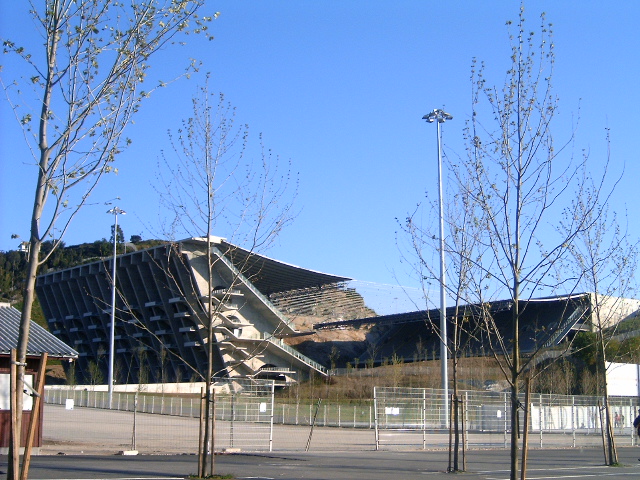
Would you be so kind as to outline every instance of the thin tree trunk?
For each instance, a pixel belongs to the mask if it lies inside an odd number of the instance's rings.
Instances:
[[[605,415],[606,421],[607,433],[607,437],[609,456],[610,461],[609,465],[616,465],[618,462],[617,451],[615,445],[615,441],[613,429],[611,419],[608,397],[605,395],[604,400]]]
[[[453,392],[450,396],[451,402],[451,406],[448,431],[449,435],[449,442],[448,463],[448,467],[447,471],[452,472],[454,467],[452,467],[452,457],[453,439],[454,417],[453,419],[454,412],[453,408],[455,408],[453,398]]]
[[[511,446],[510,444],[511,467],[510,480],[517,480],[518,462],[519,420],[519,404],[518,400],[520,359],[519,338],[519,310],[518,293],[517,286],[514,290],[516,293],[514,300],[513,313],[513,355],[511,373]]]
[[[604,418],[604,424],[602,429],[603,439],[606,440],[606,447],[607,451],[605,456],[608,458],[607,465],[614,465],[618,463],[617,452],[615,446],[615,441],[611,427],[611,418],[609,406],[608,392],[608,388],[606,376],[606,353],[603,328],[602,323],[599,317],[599,312],[600,306],[596,304],[597,313],[598,333],[597,338],[600,357],[600,366],[602,374],[602,383]]]
[[[521,475],[521,480],[526,480],[526,474],[528,454],[528,437],[529,423],[530,401],[530,379],[528,376],[525,383],[525,396],[524,415],[523,438],[522,456]]]
[[[205,474],[204,470],[205,468],[205,463],[206,459],[205,454],[205,445],[204,438],[205,434],[206,404],[207,401],[206,388],[202,387],[201,389],[200,406],[199,439],[198,460],[198,477],[202,478]]]
[[[23,400],[23,396],[20,392],[24,391],[24,381],[26,369],[26,359],[30,328],[30,322],[32,310],[32,306],[35,299],[35,287],[40,246],[40,242],[36,238],[37,234],[33,232],[37,232],[39,215],[36,217],[37,212],[42,212],[37,206],[34,206],[34,218],[32,219],[32,236],[28,253],[29,257],[27,268],[27,276],[23,293],[24,302],[22,311],[18,336],[18,341],[16,355],[16,391],[20,394],[16,395],[15,409],[14,413],[19,447],[22,430]],[[11,454],[16,456],[15,462],[19,462],[19,449]],[[14,475],[19,475],[17,470]]]
[[[207,473],[208,455],[212,455],[213,447],[211,444],[210,431],[211,433],[211,423],[210,419],[211,411],[211,381],[208,377],[205,383],[205,425],[203,441],[202,460],[204,470],[203,478],[212,472]]]
[[[42,242],[40,236],[40,222],[44,209],[48,192],[47,175],[50,157],[48,141],[48,122],[52,91],[51,73],[55,64],[58,42],[54,35],[52,43],[47,46],[47,78],[45,83],[46,87],[43,94],[39,123],[38,138],[39,142],[38,147],[40,154],[38,176],[31,219],[27,269],[23,295],[23,306],[18,337],[17,354],[17,366],[16,387],[18,392],[23,392],[26,358],[30,328],[30,323],[33,303],[35,299],[35,290],[36,278],[39,265],[39,256]],[[21,436],[23,401],[22,393],[17,396],[15,409],[17,432]],[[54,14],[53,28],[57,28],[57,18]],[[19,455],[19,451],[13,452],[15,456]]]
[[[207,310],[209,323],[208,334],[207,354],[208,360],[206,386],[207,406],[206,410],[207,414],[206,418],[205,441],[205,448],[210,447],[209,455],[211,456],[209,460],[210,470],[208,475],[215,475],[215,460],[214,456],[215,448],[213,427],[215,422],[215,414],[214,395],[212,388],[214,370],[213,365],[214,349],[213,345],[215,337],[213,329],[214,317],[213,290],[213,261],[211,239],[211,213],[208,217],[207,234],[207,251],[208,273],[207,283],[208,295],[208,301]],[[209,188],[212,182],[208,182]]]
[[[460,471],[459,466],[459,457],[460,435],[459,421],[460,417],[459,413],[460,403],[457,394],[454,394],[453,398],[454,418],[454,471]]]

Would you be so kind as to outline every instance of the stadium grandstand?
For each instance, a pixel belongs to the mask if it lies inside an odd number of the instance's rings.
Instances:
[[[328,373],[328,369],[343,367],[357,359],[360,365],[379,365],[393,358],[407,362],[439,358],[439,309],[421,310],[415,307],[425,302],[420,289],[363,282],[298,267],[246,250],[219,237],[186,239],[116,256],[115,383],[157,383],[199,381],[208,367],[208,324],[212,324],[214,372],[218,376],[273,379],[284,384]],[[106,258],[63,270],[46,272],[37,278],[36,290],[51,332],[80,352],[74,374],[78,383],[102,383],[107,376],[111,315],[112,258]],[[523,354],[558,345],[571,339],[578,330],[592,330],[591,317],[592,293],[534,299],[521,303],[522,318],[520,337]],[[491,352],[491,343],[499,338],[508,349],[512,339],[511,329],[512,301],[500,301],[447,309],[449,341],[453,340],[455,322],[464,326],[458,338],[465,355],[485,355]],[[619,311],[609,317],[614,323],[638,310],[638,300],[613,301]],[[212,261],[212,279],[208,281],[209,257]]]
[[[393,359],[408,362],[439,358],[440,333],[440,309],[432,309],[364,318],[319,323],[313,326],[316,331],[326,331],[348,329],[377,328],[376,338],[358,356],[359,360],[375,366]],[[595,294],[591,293],[575,294],[525,300],[520,302],[520,327],[519,332],[520,350],[523,355],[531,354],[542,349],[553,348],[570,341],[578,331],[596,331],[592,316]],[[474,356],[489,355],[504,348],[510,351],[513,340],[512,322],[514,302],[502,300],[479,305],[466,305],[446,308],[448,345],[453,349],[456,334],[457,355]],[[637,315],[640,304],[639,300],[613,297],[600,297],[601,315],[606,327],[612,326],[627,318]]]
[[[313,333],[312,324],[322,321],[359,318],[376,314],[365,307],[362,297],[346,286],[348,278],[301,268],[251,252],[218,237],[210,237],[211,257],[207,255],[207,241],[203,238],[193,238],[116,256],[115,359],[114,378],[117,383],[153,383],[199,380],[208,368],[208,328],[210,320],[213,327],[214,371],[219,376],[275,379],[285,383],[308,377],[312,373],[325,376],[328,370],[321,363],[302,354],[282,340],[304,334],[296,326],[307,324],[307,330]],[[103,259],[63,270],[48,272],[37,278],[36,291],[52,333],[78,350],[79,356],[75,371],[76,381],[83,383],[101,383],[106,378],[110,346],[112,258]],[[211,286],[208,280],[209,257],[212,269]]]

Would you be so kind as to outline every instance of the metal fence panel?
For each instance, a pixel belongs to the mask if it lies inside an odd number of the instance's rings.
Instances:
[[[141,391],[133,393],[113,392],[112,411],[132,412],[129,416],[109,415],[107,392],[70,388],[65,389],[59,388],[45,390],[45,403],[57,405],[74,406],[66,412],[56,412],[57,416],[67,416],[67,424],[86,427],[95,418],[100,418],[99,425],[93,428],[93,435],[86,437],[70,431],[68,441],[72,442],[82,440],[90,446],[107,442],[118,445],[124,450],[132,448],[154,453],[158,445],[185,453],[197,453],[200,407],[199,397],[187,397],[157,394],[147,394]],[[273,420],[274,382],[262,382],[221,379],[216,381],[215,410],[215,447],[218,451],[229,448],[238,448],[251,451],[270,451],[273,446]],[[85,408],[107,410],[98,414],[87,414]],[[155,440],[157,436],[168,438],[171,447]]]
[[[389,448],[421,448],[444,447],[448,445],[448,419],[442,418],[444,402],[441,390],[433,389],[375,387],[374,394],[376,449]],[[601,408],[597,405],[603,400],[593,396],[572,396],[535,394],[530,397],[530,435],[529,446],[534,448],[595,446],[601,443]],[[508,448],[510,439],[511,417],[511,401],[509,392],[463,391],[458,393],[462,399],[466,445],[470,448],[502,447]],[[609,402],[614,434],[618,445],[633,445],[637,441],[632,424],[639,406],[638,398],[620,397],[610,397]],[[520,425],[524,424],[524,410],[519,410]],[[524,402],[523,394],[518,401]]]
[[[225,380],[220,382],[215,401],[216,429],[216,449],[237,448],[250,451],[289,450],[332,450],[408,449],[447,448],[449,439],[448,419],[443,418],[444,400],[442,390],[435,389],[375,387],[373,400],[354,404],[323,401],[319,403],[275,403],[273,385]],[[75,409],[56,408],[45,414],[44,442],[55,445],[81,444],[89,451],[109,445],[125,451],[133,444],[134,432],[138,450],[151,453],[195,453],[197,449],[200,405],[199,396],[178,396],[143,393],[114,393],[113,409],[109,411],[107,393],[75,388],[55,388],[45,389],[46,404],[65,405],[68,399],[73,401]],[[599,397],[532,394],[530,399],[529,446],[533,448],[597,446],[602,444],[599,403]],[[510,439],[510,394],[504,392],[462,391],[465,438],[468,448],[508,448]],[[632,424],[639,406],[638,398],[610,397],[609,403],[617,446],[633,445],[638,442]]]

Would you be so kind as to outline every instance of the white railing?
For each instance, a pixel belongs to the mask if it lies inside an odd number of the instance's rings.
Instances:
[[[227,258],[217,249],[213,247],[212,250],[223,263],[242,281],[245,286],[265,304],[281,321],[295,331],[295,325],[274,306],[271,301],[256,288],[235,266],[231,261]]]
[[[284,350],[289,354],[294,356],[304,363],[312,367],[321,373],[326,376],[329,375],[329,370],[321,364],[302,354],[282,341],[282,340],[275,337],[270,334],[264,333],[263,338],[269,342]]]

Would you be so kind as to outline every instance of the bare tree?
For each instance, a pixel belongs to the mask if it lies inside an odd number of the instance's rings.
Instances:
[[[457,182],[457,189],[468,192],[474,211],[481,211],[478,240],[483,256],[467,258],[474,266],[474,277],[479,283],[467,291],[472,293],[469,303],[488,306],[491,301],[502,299],[509,300],[511,311],[509,331],[498,328],[493,311],[487,307],[481,311],[491,349],[510,386],[510,404],[511,448],[510,479],[516,480],[518,473],[520,391],[523,377],[543,346],[539,345],[524,359],[521,354],[521,337],[523,333],[523,316],[531,299],[560,292],[574,292],[577,283],[559,269],[577,235],[589,227],[587,217],[573,217],[567,220],[564,231],[559,232],[554,227],[560,214],[571,198],[581,197],[584,185],[581,181],[587,158],[576,159],[571,155],[572,133],[564,144],[557,146],[552,129],[558,106],[558,98],[553,94],[552,81],[555,61],[551,27],[542,13],[539,32],[527,30],[523,6],[514,33],[510,33],[511,62],[504,85],[500,88],[490,85],[485,75],[484,65],[474,60],[472,70],[472,112],[465,128],[468,158],[455,167],[463,170],[465,182]],[[585,204],[585,214],[593,211],[600,192],[596,190]]]
[[[598,202],[594,209],[591,203],[603,189],[602,177],[597,183],[592,177],[587,177],[584,182],[586,186],[582,196],[574,199],[564,212],[559,228],[565,235],[577,218],[582,218],[588,227],[580,231],[569,247],[571,254],[564,268],[578,278],[580,287],[590,294],[591,324],[592,330],[595,334],[596,360],[596,369],[598,393],[603,399],[603,418],[605,419],[602,432],[604,438],[605,456],[609,465],[614,465],[618,463],[610,412],[607,379],[608,364],[612,359],[608,357],[608,345],[615,336],[620,320],[637,310],[637,302],[630,300],[636,290],[634,280],[638,264],[638,242],[628,242],[628,232],[622,229],[616,213],[611,214],[606,202]]]
[[[204,0],[183,1],[100,2],[93,0],[47,0],[40,2],[29,1],[30,13],[43,41],[44,52],[31,52],[11,39],[3,39],[4,53],[11,52],[19,56],[32,71],[23,77],[11,71],[3,75],[2,86],[22,128],[38,172],[34,190],[34,206],[30,221],[29,256],[18,348],[18,389],[22,391],[27,344],[37,268],[47,259],[40,256],[42,242],[56,232],[54,243],[58,243],[102,176],[115,169],[113,162],[117,156],[131,141],[124,136],[125,127],[156,85],[144,92],[141,88],[154,57],[158,51],[178,42],[179,38],[190,33],[206,33],[209,23],[215,16],[197,16]],[[19,395],[18,410],[18,432],[20,431],[22,399]],[[17,452],[12,452],[11,466],[17,465]],[[11,467],[10,475],[18,475]],[[34,112],[28,108],[36,104]]]
[[[208,80],[193,99],[193,116],[185,121],[176,136],[171,132],[173,152],[163,154],[158,170],[158,189],[163,207],[171,216],[169,236],[184,235],[203,238],[206,242],[206,287],[208,291],[203,302],[197,309],[203,316],[197,320],[207,331],[207,371],[204,375],[206,397],[204,435],[199,458],[199,476],[215,473],[214,450],[214,426],[209,420],[215,422],[212,385],[214,377],[222,373],[214,369],[216,350],[216,329],[223,320],[225,306],[242,276],[248,275],[249,265],[240,266],[224,286],[223,292],[213,295],[218,288],[215,271],[218,264],[233,255],[232,251],[219,252],[213,233],[224,233],[231,242],[241,245],[251,253],[265,250],[272,245],[278,235],[294,218],[293,202],[297,193],[297,181],[291,173],[290,164],[282,171],[278,158],[265,148],[260,137],[257,152],[251,150],[247,125],[236,127],[235,110],[221,95],[216,103],[209,89]],[[262,352],[264,345],[249,353],[252,357]]]
[[[451,326],[446,339],[440,329],[438,319],[427,318],[428,324],[440,341],[444,341],[451,361],[453,400],[452,406],[453,414],[454,443],[451,447],[453,456],[449,471],[463,471],[464,467],[459,464],[459,453],[464,444],[460,442],[460,404],[458,400],[458,362],[464,351],[475,338],[480,326],[476,321],[474,313],[466,303],[472,296],[468,289],[475,288],[484,280],[474,278],[475,264],[482,255],[483,245],[479,242],[480,236],[478,228],[482,223],[481,219],[483,212],[476,209],[470,196],[470,188],[458,190],[446,199],[445,227],[446,233],[444,244],[447,266],[446,290],[448,297],[453,299],[452,313],[446,321]],[[414,274],[420,279],[425,298],[428,302],[431,289],[440,282],[440,273],[433,267],[439,263],[432,257],[440,248],[437,228],[438,222],[429,217],[424,221],[420,221],[419,216],[421,209],[417,208],[400,227],[409,245],[400,244],[403,257],[414,270]],[[453,170],[459,176],[457,181],[466,182],[463,178],[464,172]],[[429,213],[439,212],[437,206],[430,205]]]

